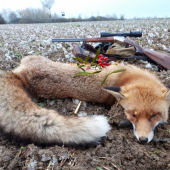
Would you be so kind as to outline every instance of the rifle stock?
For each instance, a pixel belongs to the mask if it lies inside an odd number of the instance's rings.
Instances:
[[[97,38],[87,38],[86,37],[85,42],[110,42],[114,43],[114,37],[99,37]]]
[[[124,42],[135,47],[136,49],[136,53],[137,55],[141,55],[142,54],[146,56],[158,64],[159,64],[165,68],[168,69],[170,69],[170,56],[154,51],[147,49],[145,49],[140,46],[134,42],[130,40],[127,40],[127,38]]]

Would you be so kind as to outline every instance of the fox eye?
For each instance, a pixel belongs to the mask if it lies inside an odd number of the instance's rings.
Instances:
[[[153,118],[156,117],[157,114],[153,115],[149,118]]]
[[[136,115],[132,114],[133,117],[136,118]]]

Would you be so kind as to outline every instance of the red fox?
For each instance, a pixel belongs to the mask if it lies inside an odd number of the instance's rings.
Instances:
[[[90,144],[92,143],[97,144],[102,136],[106,136],[106,133],[110,130],[110,126],[106,117],[102,116],[76,117],[65,117],[53,110],[42,108],[32,101],[28,94],[27,89],[31,83],[27,78],[28,77],[23,78],[22,72],[14,73],[17,71],[12,71],[7,72],[3,71],[0,71],[0,130],[2,134],[3,134],[12,140],[17,140],[17,142],[32,143],[43,145],[49,144],[72,145],[70,146],[79,145]],[[43,73],[39,78],[32,76],[38,81],[44,76],[42,67],[42,70],[38,70]],[[37,73],[32,70],[25,69],[29,72],[27,75]],[[22,66],[15,70],[18,70],[24,66],[20,65]],[[33,60],[32,64],[36,64]],[[41,59],[41,57],[38,58]]]
[[[111,105],[117,100],[123,107],[128,120],[132,122],[136,138],[143,143],[149,142],[152,140],[154,133],[154,128],[160,123],[166,122],[168,118],[168,110],[170,102],[170,91],[153,73],[133,66],[122,66],[112,65],[107,67],[101,72],[92,76],[79,76],[75,78],[74,77],[77,73],[81,71],[76,64],[54,62],[42,56],[29,56],[21,59],[21,65],[11,72],[7,73],[1,72],[1,79],[0,83],[1,91],[0,105],[1,109],[0,125],[4,132],[9,134],[12,133],[19,138],[28,140],[32,142],[45,143],[54,143],[58,142],[69,143],[77,143],[90,142],[105,135],[111,129],[105,117],[99,116],[76,118],[63,117],[54,111],[41,108],[34,103],[28,95],[27,92],[33,96],[37,97],[54,99],[59,98],[66,98],[70,97],[89,102],[96,102]],[[115,70],[119,70],[121,66],[126,69],[126,71],[110,75],[107,79],[103,87],[102,88],[101,83],[107,74]]]

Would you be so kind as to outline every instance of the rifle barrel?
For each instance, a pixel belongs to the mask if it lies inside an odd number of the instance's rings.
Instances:
[[[69,38],[65,39],[52,39],[52,42],[81,42],[85,41],[86,38]]]
[[[61,39],[52,39],[52,42],[114,42],[114,37],[98,37],[96,38],[75,38]]]

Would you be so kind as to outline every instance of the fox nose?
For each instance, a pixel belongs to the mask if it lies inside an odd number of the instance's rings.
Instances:
[[[144,144],[148,142],[148,138],[144,137],[140,137],[139,140],[142,144]]]

